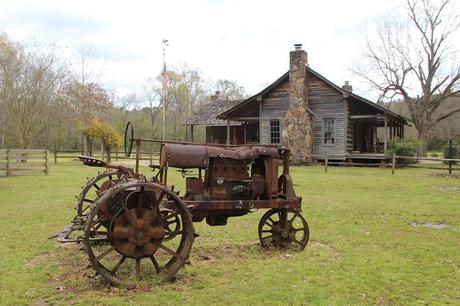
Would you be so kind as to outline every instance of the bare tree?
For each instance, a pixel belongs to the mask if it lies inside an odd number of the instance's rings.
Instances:
[[[457,52],[452,45],[452,39],[459,27],[460,21],[454,10],[452,0],[406,0],[406,8],[407,16],[387,16],[377,27],[376,40],[368,39],[362,62],[354,69],[357,74],[363,77],[382,93],[380,98],[387,100],[398,99],[402,98],[408,109],[410,118],[418,132],[418,137],[420,141],[419,154],[425,156],[429,132],[436,124],[460,111],[460,105],[440,114],[436,111],[449,97],[458,96],[460,92],[460,67],[455,57]]]
[[[116,121],[115,125],[122,131],[127,124],[129,115],[131,110],[135,109],[138,104],[138,96],[136,92],[132,92],[125,95],[119,96],[116,99],[116,112],[115,116],[112,116],[112,119]]]
[[[246,96],[246,93],[243,87],[236,84],[238,83],[231,81],[230,81],[226,79],[219,79],[215,84],[215,90],[220,92],[220,96],[225,99],[229,100],[233,100],[242,99]]]
[[[0,109],[3,111],[0,111],[0,148],[5,148],[6,129],[7,123],[7,112],[6,101],[7,97],[6,95],[8,84],[6,67],[8,66],[8,58],[14,53],[14,49],[10,44],[10,43],[5,35],[0,35],[0,79],[2,82],[0,85]]]
[[[181,138],[185,138],[185,134],[180,131],[182,126],[182,131],[185,132],[185,128],[181,124],[187,120],[200,102],[204,100],[206,92],[204,81],[198,70],[189,68],[187,65],[183,64],[182,65],[169,71],[169,85],[167,89],[167,96],[165,97],[166,105],[168,112],[168,116],[171,120],[173,124],[173,136],[175,140],[179,140]]]
[[[20,45],[12,43],[6,37],[4,41],[9,47],[7,52],[3,52],[1,56],[1,78],[0,82],[2,86],[0,90],[3,103],[9,114],[9,118],[14,122],[16,130],[16,136],[19,147],[23,148],[27,148],[31,145],[32,141],[45,131],[50,124],[51,114],[58,103],[62,85],[68,73],[67,67],[56,58],[53,48],[40,52],[26,52]]]
[[[101,74],[95,66],[96,50],[94,46],[87,42],[82,41],[79,45],[78,48],[79,71],[78,73],[80,80],[81,84],[94,83],[98,83],[100,80],[100,76]]]
[[[148,85],[144,85],[144,95],[148,103],[148,106],[144,108],[148,115],[150,123],[151,132],[151,136],[154,140],[157,130],[155,123],[159,113],[161,109],[159,100],[161,93],[161,88],[152,83],[152,80],[148,80]]]

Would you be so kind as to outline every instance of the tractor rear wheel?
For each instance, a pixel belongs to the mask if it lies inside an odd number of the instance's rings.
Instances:
[[[159,274],[165,279],[169,280],[183,267],[187,260],[194,240],[194,231],[191,214],[180,198],[173,192],[162,185],[150,182],[131,181],[117,185],[103,194],[95,203],[87,218],[84,241],[91,265],[104,279],[114,285],[147,278],[153,272]],[[95,234],[107,237],[109,243],[105,245],[96,245],[91,242]]]

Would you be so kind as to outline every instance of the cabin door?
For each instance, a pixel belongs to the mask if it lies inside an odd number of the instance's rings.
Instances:
[[[369,153],[373,152],[373,127],[371,123],[365,122],[356,122],[354,125],[354,150],[363,153]]]

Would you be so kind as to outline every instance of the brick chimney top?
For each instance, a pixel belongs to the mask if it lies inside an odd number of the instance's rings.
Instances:
[[[214,91],[216,92],[212,95],[211,96],[211,101],[215,101],[219,99],[220,97],[221,92],[219,91]]]
[[[301,43],[298,43],[294,44],[295,49],[292,51],[290,51],[290,66],[292,72],[293,65],[303,65],[308,66],[308,56],[306,51],[302,49],[302,45]]]
[[[350,92],[354,91],[353,90],[352,86],[350,85],[349,81],[345,81],[344,84],[343,86],[342,84],[342,89],[346,90]]]

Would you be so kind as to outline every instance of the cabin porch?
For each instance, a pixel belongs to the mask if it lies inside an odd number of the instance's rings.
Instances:
[[[404,137],[404,123],[393,118],[389,118],[385,115],[380,115],[350,115],[348,123],[349,125],[347,139],[347,153],[352,155],[361,154],[385,154],[388,148],[388,144],[391,140],[396,138],[399,139]]]
[[[259,144],[259,123],[254,121],[251,122],[241,122],[238,126],[229,124],[226,126],[206,126],[206,143],[229,144]]]
[[[408,124],[405,118],[363,98],[354,95],[350,93],[347,103],[346,142],[345,154],[349,158],[354,158],[361,153],[363,158],[370,157],[369,154],[376,157],[376,159],[384,157],[387,151],[389,142],[393,139],[400,139],[404,137],[404,127]]]

